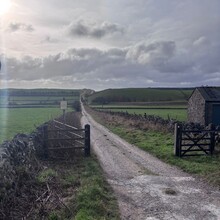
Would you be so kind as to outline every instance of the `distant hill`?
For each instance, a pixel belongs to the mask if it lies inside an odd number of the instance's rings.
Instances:
[[[59,106],[60,102],[64,97],[66,101],[68,101],[68,106],[72,106],[75,101],[79,100],[80,96],[81,90],[71,89],[73,90],[67,89],[0,89],[0,107],[20,108],[47,107],[55,107]]]
[[[11,96],[79,96],[81,90],[72,89],[0,89],[0,96],[6,96],[4,95]]]
[[[89,104],[106,104],[116,102],[146,102],[177,101],[187,101],[193,90],[193,88],[126,88],[122,89],[109,89],[98,92],[95,93],[89,96],[88,99]]]

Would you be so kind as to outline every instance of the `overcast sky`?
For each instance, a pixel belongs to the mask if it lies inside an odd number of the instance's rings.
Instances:
[[[132,87],[188,87],[206,85],[220,85],[220,0],[214,0],[90,0],[11,0],[12,4],[9,12],[0,14],[0,57],[2,64],[0,75],[0,88],[6,87],[21,88],[88,88],[98,90],[109,88]],[[7,0],[0,0],[0,7],[3,1]]]

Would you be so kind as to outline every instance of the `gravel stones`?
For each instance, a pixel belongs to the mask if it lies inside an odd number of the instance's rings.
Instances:
[[[82,124],[90,123],[91,127],[91,132],[92,148],[99,160],[102,167],[106,174],[107,178],[113,189],[118,200],[119,206],[121,213],[121,219],[131,220],[170,219],[200,219],[215,220],[220,219],[220,192],[200,181],[196,178],[178,169],[163,162],[149,154],[128,143],[114,134],[104,127],[93,120],[91,116],[82,108],[83,113]]]

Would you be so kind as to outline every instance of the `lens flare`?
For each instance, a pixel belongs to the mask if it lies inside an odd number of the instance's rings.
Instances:
[[[11,0],[0,0],[0,15],[3,15],[8,12],[11,6]]]

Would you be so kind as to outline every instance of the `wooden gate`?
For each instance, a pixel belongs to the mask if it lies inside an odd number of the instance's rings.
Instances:
[[[53,152],[57,151],[57,154],[65,152],[67,153],[71,151],[71,152],[75,152],[75,150],[84,150],[84,155],[86,156],[90,156],[90,125],[85,125],[84,129],[79,129],[77,128],[56,120],[54,120],[48,124],[44,129],[44,154],[46,158],[50,156]]]
[[[175,128],[175,139],[174,154],[179,157],[188,156],[210,155],[212,155],[215,147],[215,138],[216,130],[214,130],[212,126],[210,130],[183,130],[182,125],[176,123]]]

